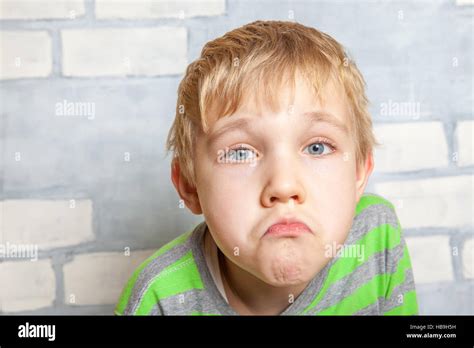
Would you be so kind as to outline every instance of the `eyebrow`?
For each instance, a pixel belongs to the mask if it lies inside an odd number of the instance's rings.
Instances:
[[[246,117],[244,118],[238,118],[229,122],[215,131],[211,133],[208,139],[208,143],[211,144],[218,140],[221,137],[226,133],[231,132],[229,131],[236,130],[245,131],[249,132],[251,127],[250,126],[250,118]]]
[[[328,112],[318,111],[314,111],[310,112],[307,112],[303,113],[303,117],[304,116],[312,123],[326,123],[346,134],[350,133],[349,132],[347,125],[332,114]]]
[[[208,139],[208,143],[211,144],[230,131],[237,130],[246,132],[250,132],[251,126],[250,128],[251,117],[244,117],[243,118],[239,118],[230,121],[210,134]],[[314,111],[310,112],[306,112],[302,114],[311,124],[316,123],[325,123],[333,127],[346,134],[349,132],[347,126],[336,117],[330,113],[326,112],[318,111]]]

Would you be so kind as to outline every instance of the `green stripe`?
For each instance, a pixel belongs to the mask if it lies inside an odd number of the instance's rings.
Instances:
[[[181,235],[163,246],[153,254],[149,257],[136,269],[131,277],[128,281],[121,295],[118,303],[116,307],[115,311],[122,314],[127,306],[129,300],[132,293],[133,288],[139,276],[142,271],[148,264],[161,255],[173,248],[184,243],[190,236],[194,228]]]
[[[382,224],[369,232],[354,245],[364,245],[363,259],[352,257],[345,257],[337,259],[329,271],[321,290],[312,302],[302,313],[304,314],[319,303],[325,295],[329,287],[339,280],[351,273],[358,267],[364,263],[373,255],[386,249],[391,249],[397,246],[400,242],[400,230],[395,228],[389,224]]]
[[[155,277],[142,297],[138,307],[134,314],[139,315],[148,315],[152,309],[157,303],[166,298],[177,295],[184,292],[195,289],[202,289],[204,288],[199,271],[193,257],[192,251],[188,251],[183,257],[164,269]]]
[[[356,216],[358,215],[364,210],[368,207],[374,205],[383,204],[389,207],[393,210],[395,210],[393,204],[391,203],[387,200],[379,196],[377,196],[369,194],[363,194],[359,200],[359,201],[356,206],[355,214]]]
[[[411,267],[409,258],[406,246],[404,247],[404,256],[400,259],[395,272],[391,273],[378,274],[369,281],[360,287],[350,295],[346,297],[336,304],[318,313],[320,315],[354,314],[358,311],[363,309],[376,302],[379,298],[384,297],[388,299],[391,295],[394,287],[404,282],[405,280],[405,270]],[[388,293],[387,290],[387,283],[389,283]]]
[[[195,311],[190,314],[192,316],[221,316],[221,314],[209,313]]]
[[[407,245],[405,245],[403,253],[403,257],[399,260],[396,271],[392,274],[392,278],[388,279],[388,284],[386,285],[387,291],[385,298],[388,299],[391,297],[394,288],[398,286],[404,282],[405,278],[406,270],[412,267],[411,266]]]
[[[416,297],[416,293],[414,289],[410,291],[405,293],[404,296],[403,300],[403,304],[392,309],[384,313],[383,315],[414,315],[418,314],[418,310],[419,311]]]
[[[386,279],[391,275],[387,274],[377,274],[377,275],[360,287],[349,296],[346,297],[336,304],[323,310],[316,314],[321,315],[348,315],[353,314],[362,309],[367,307],[377,301],[379,297],[383,296],[384,292],[384,286]]]

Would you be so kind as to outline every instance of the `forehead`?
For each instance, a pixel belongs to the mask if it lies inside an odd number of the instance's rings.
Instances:
[[[297,75],[293,84],[282,84],[279,88],[275,90],[276,94],[270,99],[265,97],[264,93],[253,93],[249,92],[242,100],[242,102],[237,112],[242,111],[260,115],[271,113],[277,114],[284,112],[291,113],[298,109],[312,110],[315,109],[320,110],[325,109],[333,111],[332,113],[339,116],[341,122],[344,122],[348,107],[347,100],[344,90],[341,85],[331,78],[327,82],[321,90],[315,90],[302,76]]]
[[[265,94],[265,91],[258,93],[253,93],[250,88],[242,98],[236,111],[230,115],[215,118],[210,127],[207,133],[210,136],[222,128],[231,123],[238,123],[236,119],[244,119],[239,123],[243,125],[245,120],[248,122],[250,116],[271,116],[285,113],[293,116],[307,119],[309,115],[311,119],[317,121],[332,121],[341,128],[345,128],[347,135],[350,135],[351,128],[350,115],[350,109],[345,92],[342,86],[331,77],[320,91],[317,91],[302,77],[296,74],[294,84],[289,83],[281,84],[280,88],[275,89],[276,95],[269,96]],[[259,87],[258,91],[263,91]]]

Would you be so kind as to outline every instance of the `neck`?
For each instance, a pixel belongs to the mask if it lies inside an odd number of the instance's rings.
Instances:
[[[275,287],[264,282],[227,260],[225,256],[218,250],[219,260],[221,276],[226,294],[230,304],[239,314],[246,315],[277,315],[284,311],[301,293],[308,284],[307,283],[284,287]]]

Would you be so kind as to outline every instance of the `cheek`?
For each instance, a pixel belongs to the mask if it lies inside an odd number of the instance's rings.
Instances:
[[[334,204],[341,201],[341,197],[346,197],[355,191],[355,167],[351,160],[345,161],[342,156],[333,156],[333,157],[321,160],[308,158],[303,158],[305,177],[305,188],[310,191],[318,201],[324,199],[326,204]]]
[[[211,229],[214,233],[216,241],[226,251],[234,250],[236,247],[240,249],[251,244],[251,232],[257,218],[256,214],[258,199],[258,193],[255,187],[255,178],[250,174],[255,171],[255,167],[251,167],[245,164],[233,165],[218,165],[213,166],[208,172],[206,176],[206,180],[202,182],[200,200],[206,220]]]
[[[355,165],[350,161],[345,161],[342,156],[320,161],[317,160],[305,159],[305,165],[308,169],[309,176],[305,177],[307,194],[310,200],[309,204],[313,207],[315,221],[320,224],[321,239],[328,243],[343,243],[351,226],[355,207],[354,196],[355,198]]]
[[[208,178],[206,198],[213,206],[216,211],[220,211],[220,216],[232,222],[234,217],[244,219],[249,216],[249,212],[254,210],[253,202],[258,202],[258,189],[256,186],[256,179],[254,173],[256,168],[248,165],[238,164],[240,165],[226,165],[221,167],[215,166]]]

